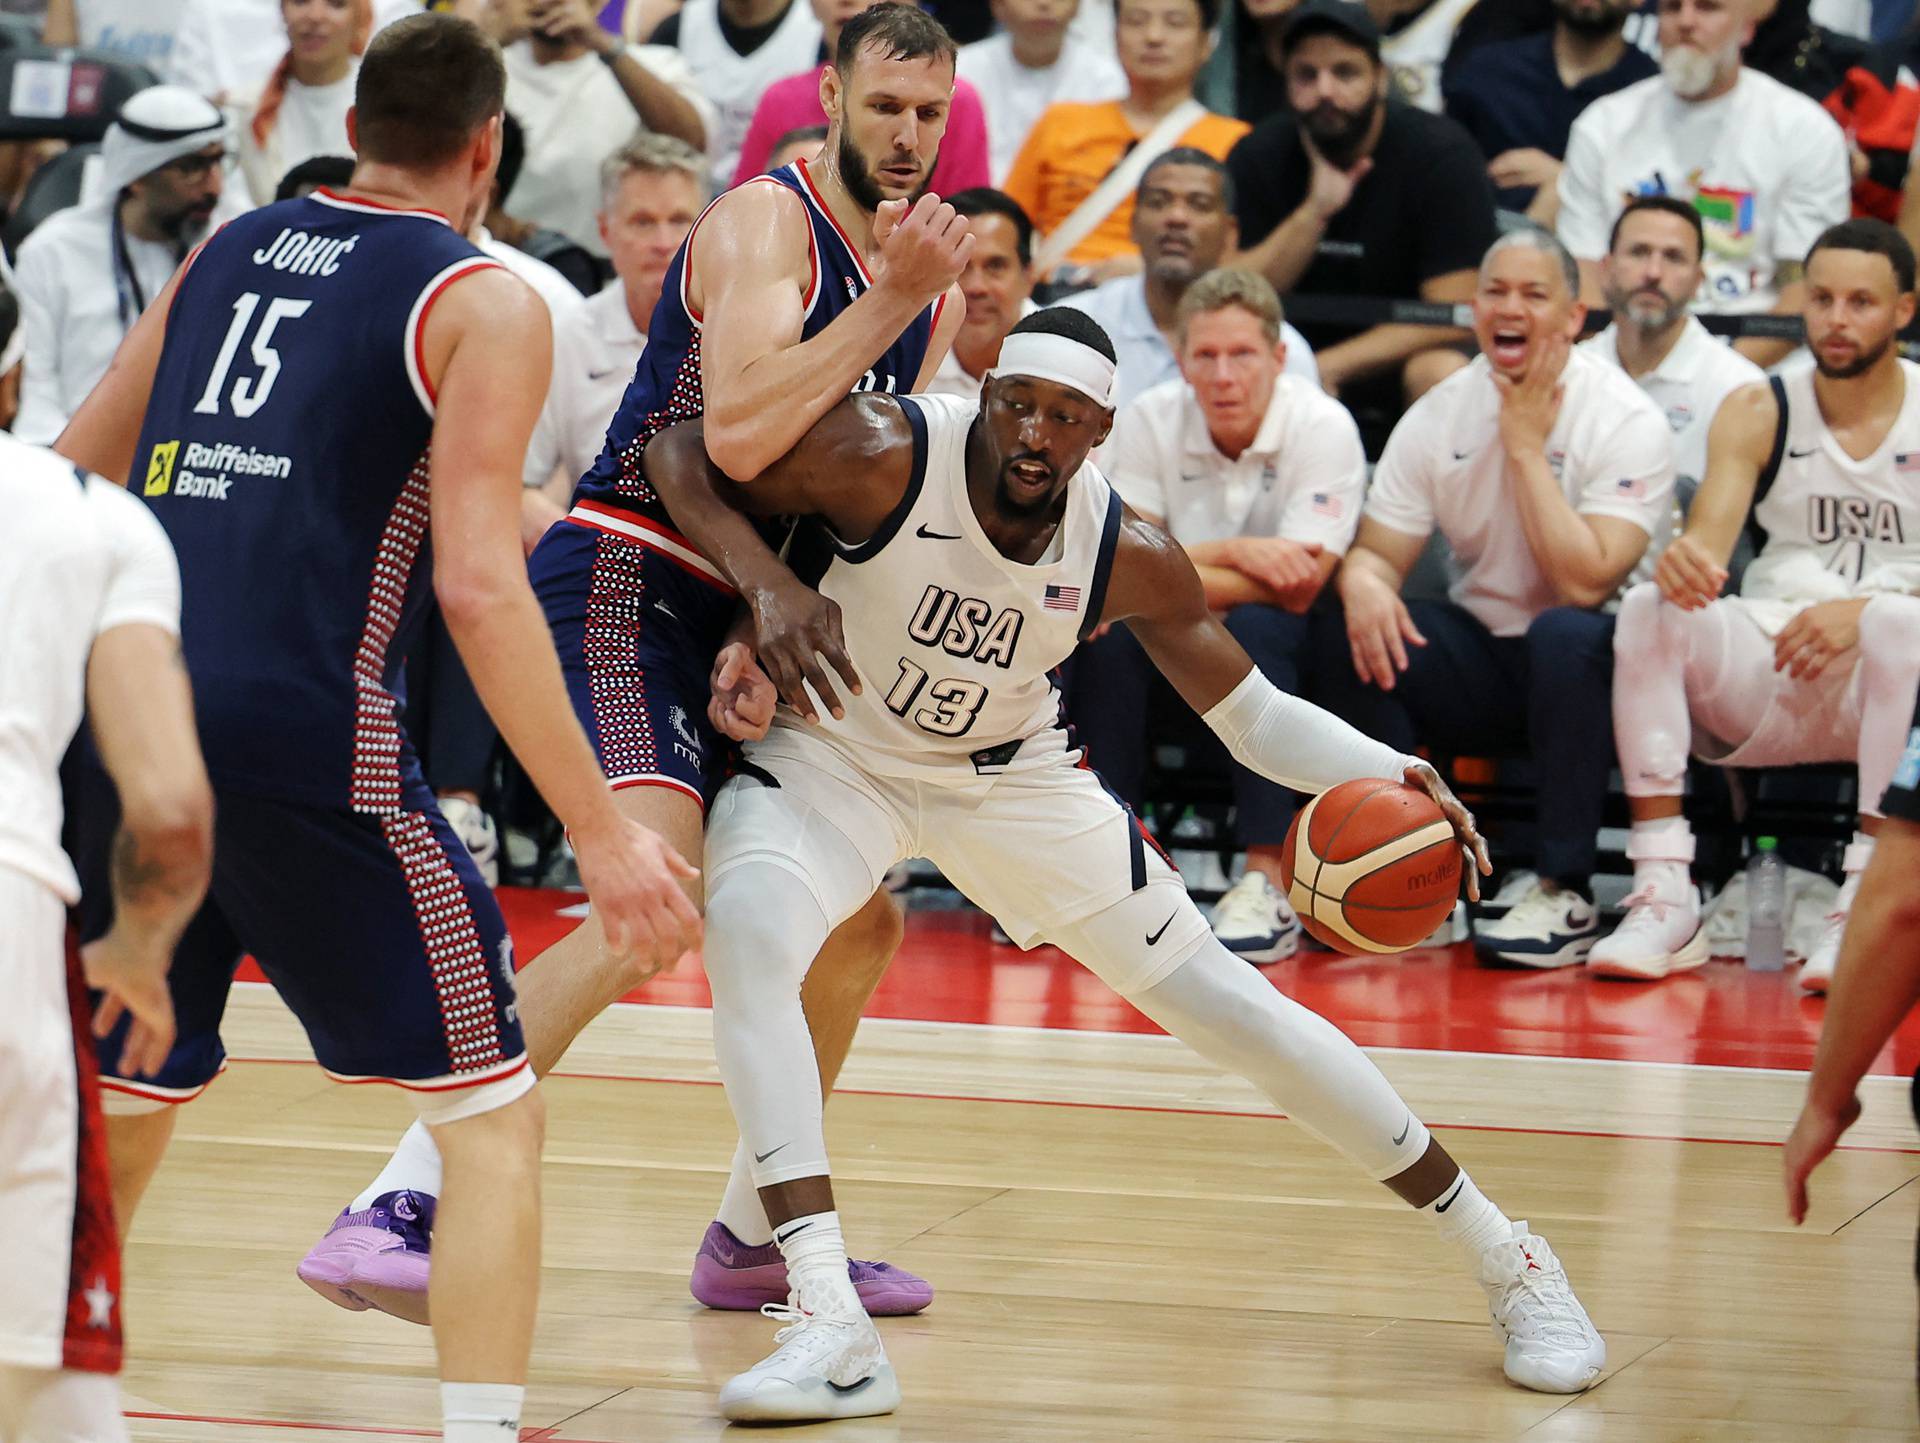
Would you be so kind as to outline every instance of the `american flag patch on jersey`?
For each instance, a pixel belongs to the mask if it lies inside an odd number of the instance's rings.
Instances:
[[[1624,497],[1643,498],[1648,494],[1647,482],[1642,478],[1634,477],[1621,477],[1615,483],[1616,494]]]
[[[1311,509],[1316,514],[1336,518],[1343,514],[1343,507],[1340,500],[1328,493],[1320,492],[1311,494]]]
[[[1048,583],[1044,588],[1043,597],[1043,608],[1057,611],[1074,612],[1079,610],[1081,603],[1081,588],[1077,586],[1066,586]]]
[[[1905,453],[1897,453],[1895,457],[1895,470],[1900,473],[1913,473],[1920,470],[1920,452],[1909,452]]]

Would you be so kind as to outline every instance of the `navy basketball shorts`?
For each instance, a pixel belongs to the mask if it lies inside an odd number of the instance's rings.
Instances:
[[[637,520],[624,512],[590,510],[583,505],[549,529],[529,560],[531,581],[548,620],[570,698],[613,788],[656,786],[679,791],[704,808],[729,769],[732,746],[707,720],[712,663],[737,605],[736,595],[705,560],[669,532],[650,539]]]
[[[210,894],[182,937],[170,975],[178,1038],[162,1071],[152,1078],[122,1075],[117,1060],[127,1023],[101,1043],[102,1083],[107,1112],[135,1112],[195,1098],[226,1065],[221,1024],[238,963],[250,953],[302,1025],[321,1066],[339,1082],[390,1082],[406,1089],[428,1123],[449,1123],[506,1105],[534,1086],[518,1019],[511,940],[496,901],[466,850],[424,790],[409,795],[409,809],[377,814],[331,809],[223,789],[216,784],[215,848]],[[91,941],[110,926],[112,906],[108,858],[117,817],[108,779],[90,767],[76,859],[82,878],[81,936]]]

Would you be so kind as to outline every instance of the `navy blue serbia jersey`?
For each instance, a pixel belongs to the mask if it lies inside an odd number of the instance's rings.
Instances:
[[[131,479],[153,508],[178,552],[183,581],[182,636],[208,767],[216,783],[245,791],[371,813],[420,806],[428,794],[401,726],[403,664],[428,601],[428,465],[434,398],[422,367],[420,336],[430,307],[445,287],[474,270],[496,266],[437,214],[398,210],[319,192],[250,213],[224,227],[194,257],[176,293]]]
[[[704,398],[700,367],[701,318],[694,310],[688,284],[688,259],[699,220],[669,265],[650,324],[646,349],[610,426],[599,458],[576,487],[574,520],[603,526],[635,539],[685,552],[693,549],[643,475],[641,457],[647,443],[667,426],[704,413]],[[808,216],[812,278],[806,295],[801,340],[817,336],[871,286],[872,280],[857,248],[832,217],[805,162],[798,161],[744,184],[779,184],[799,194]],[[945,296],[917,315],[854,389],[909,392],[920,375]],[[731,603],[715,607],[722,631],[731,616]]]

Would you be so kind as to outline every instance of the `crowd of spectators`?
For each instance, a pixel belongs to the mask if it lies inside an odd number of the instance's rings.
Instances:
[[[1802,314],[1809,246],[1849,215],[1920,228],[1905,182],[1920,112],[1912,0],[1239,0],[1031,0],[927,0],[963,45],[932,186],[970,220],[976,244],[961,283],[968,312],[933,389],[977,395],[1011,326],[1041,303],[1078,306],[1102,323],[1119,354],[1118,417],[1098,460],[1131,504],[1191,551],[1210,599],[1269,676],[1401,747],[1532,758],[1540,782],[1525,879],[1479,927],[1482,950],[1529,966],[1578,961],[1599,928],[1591,875],[1615,749],[1608,701],[1618,598],[1650,570],[1707,471],[1708,432],[1730,392],[1810,362],[1779,326],[1724,341],[1701,318]],[[528,280],[553,313],[555,374],[525,468],[527,544],[563,515],[639,356],[668,265],[712,194],[792,160],[817,160],[839,83],[825,60],[859,0],[3,0],[0,16],[31,17],[45,41],[145,69],[95,155],[20,142],[0,148],[0,190],[16,204],[59,181],[63,203],[12,246],[9,286],[20,316],[0,392],[22,438],[50,442],[102,373],[132,319],[222,216],[348,177],[347,119],[359,57],[377,28],[426,4],[466,14],[497,37],[507,55],[509,123],[495,203],[471,238]],[[444,635],[415,658],[416,735],[455,827],[493,865],[496,748]],[[1115,789],[1141,806],[1164,706],[1138,647],[1122,628],[1096,637],[1074,661],[1068,701]],[[1294,797],[1248,773],[1233,774],[1234,835],[1247,863],[1215,913],[1220,936],[1253,961],[1288,955],[1299,932],[1275,881]],[[1612,321],[1556,363],[1556,405],[1519,416],[1499,350],[1579,328],[1589,305]],[[1438,555],[1446,580],[1415,597],[1409,580]]]

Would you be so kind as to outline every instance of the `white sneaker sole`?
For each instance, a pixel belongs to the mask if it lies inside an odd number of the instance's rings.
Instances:
[[[800,1384],[779,1377],[741,1375],[729,1381],[721,1391],[718,1408],[722,1417],[735,1422],[804,1422],[883,1415],[895,1411],[901,1403],[901,1394],[892,1365],[883,1362],[867,1379],[850,1389],[842,1389],[819,1377]]]
[[[1595,1385],[1605,1368],[1606,1352],[1604,1341],[1596,1333],[1593,1343],[1579,1354],[1565,1353],[1546,1356],[1530,1356],[1522,1349],[1508,1343],[1503,1363],[1503,1371],[1508,1380],[1518,1386],[1541,1393],[1566,1395],[1583,1392]]]
[[[1589,957],[1589,970],[1593,975],[1631,980],[1658,980],[1677,973],[1697,969],[1709,960],[1709,952],[1703,926],[1698,926],[1692,936],[1676,951],[1640,959],[1618,959],[1602,957]]]
[[[1798,985],[1801,990],[1809,994],[1823,995],[1828,989],[1831,979],[1831,971],[1813,971],[1809,966],[1803,966],[1798,979]]]
[[[1540,970],[1550,970],[1579,965],[1587,960],[1588,954],[1598,939],[1597,934],[1587,934],[1572,939],[1552,953],[1502,950],[1503,944],[1499,939],[1477,936],[1473,938],[1474,950],[1484,958],[1492,959],[1504,964]]]

